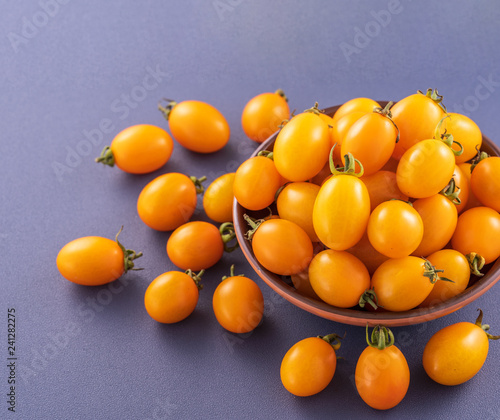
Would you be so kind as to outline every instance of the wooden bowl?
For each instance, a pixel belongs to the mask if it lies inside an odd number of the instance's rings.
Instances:
[[[243,217],[246,212],[249,216],[260,215],[245,209],[234,199],[233,212],[233,219],[238,242],[246,258],[263,281],[277,293],[293,304],[315,315],[341,323],[360,326],[382,324],[386,326],[397,326],[417,324],[438,318],[451,313],[472,302],[482,295],[500,280],[500,258],[487,266],[481,271],[486,274],[481,277],[472,276],[467,289],[460,294],[446,301],[429,307],[419,308],[401,312],[372,312],[357,307],[347,309],[334,307],[322,301],[313,299],[303,295],[294,288],[289,277],[284,277],[271,272],[262,267],[254,256],[250,242],[244,236],[249,227]],[[491,155],[500,156],[500,148],[484,135],[481,149]],[[253,157],[262,150],[272,150],[276,138],[278,133],[275,133],[258,147],[252,155]],[[340,105],[324,109],[327,115],[333,115]],[[381,106],[385,106],[388,102],[380,101]],[[260,214],[261,217],[265,212]]]

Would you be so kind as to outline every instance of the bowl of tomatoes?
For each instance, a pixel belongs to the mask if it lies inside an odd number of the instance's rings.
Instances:
[[[277,293],[293,304],[315,315],[341,323],[361,326],[372,325],[401,326],[421,323],[447,315],[469,304],[489,290],[500,278],[500,195],[495,193],[500,187],[491,177],[500,173],[500,148],[480,131],[468,117],[446,113],[435,90],[407,97],[395,104],[362,98],[321,110],[315,107],[293,117],[278,131],[261,144],[235,173],[233,219],[238,242],[247,260],[261,279]],[[427,131],[416,134],[425,140],[409,139],[416,127],[405,115],[429,120]],[[371,144],[376,132],[377,148]],[[471,167],[478,171],[471,177]]]

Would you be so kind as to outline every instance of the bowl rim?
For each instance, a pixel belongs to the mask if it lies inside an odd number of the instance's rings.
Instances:
[[[243,219],[243,214],[249,210],[244,209],[234,198],[233,205],[233,219],[237,240],[245,257],[260,278],[273,290],[292,304],[306,311],[326,319],[349,325],[361,326],[382,324],[388,326],[397,326],[412,325],[436,319],[449,314],[473,302],[496,284],[500,279],[500,257],[495,261],[484,275],[477,280],[474,284],[458,295],[432,306],[423,308],[415,308],[408,311],[394,312],[380,312],[364,311],[353,308],[338,308],[321,301],[302,295],[292,286],[286,283],[282,277],[265,269],[259,265],[253,253],[251,243],[243,236],[246,229],[246,224]],[[492,155],[500,156],[500,148],[493,141],[483,134],[481,149]],[[279,132],[279,129],[266,140],[254,151],[250,157],[255,157],[261,150],[269,150],[273,144]],[[324,109],[324,113],[331,116],[342,105],[336,105]],[[377,101],[383,108],[389,101]]]

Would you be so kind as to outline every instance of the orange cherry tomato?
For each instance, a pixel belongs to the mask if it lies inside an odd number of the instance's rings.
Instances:
[[[367,225],[370,212],[370,198],[365,184],[356,176],[345,173],[339,173],[326,180],[318,193],[313,210],[313,225],[318,238],[328,247],[335,250],[345,250],[355,245],[362,237]]]
[[[389,171],[381,170],[371,175],[364,175],[360,178],[367,188],[370,198],[370,208],[372,212],[380,203],[394,199],[406,201],[409,198],[400,191],[397,185],[396,174]]]
[[[350,153],[358,159],[362,163],[364,170],[364,174],[370,175],[381,169],[391,157],[395,146],[398,134],[398,130],[394,124],[386,115],[385,110],[381,112],[372,112],[365,115],[358,119],[350,128],[344,136],[341,146],[341,156]]]
[[[342,308],[349,308],[357,305],[361,296],[366,290],[370,288],[370,275],[363,262],[353,255],[345,251],[337,251],[329,249],[317,254],[312,260],[309,266],[309,280],[312,287],[315,292],[322,300],[331,305]]]
[[[178,141],[182,146],[192,151],[200,153],[211,153],[220,150],[226,145],[229,140],[230,134],[230,128],[225,118],[220,111],[208,103],[193,100],[189,100],[178,103],[172,101],[166,107],[158,106],[168,121],[170,130],[174,139]]]
[[[471,167],[472,167],[471,163],[464,162],[457,165],[461,171],[464,177],[467,181],[467,187],[465,187],[465,181],[459,181],[459,178],[455,177],[455,172],[454,177],[456,181],[457,186],[464,189],[460,193],[460,197],[462,200],[462,192],[466,190],[468,191],[463,194],[467,198],[465,201],[465,206],[459,205],[457,209],[460,213],[471,208],[475,207],[484,206],[477,198],[474,194],[470,187],[471,173],[472,172]]]
[[[378,334],[376,337],[373,333],[371,342],[368,337],[368,325],[367,327],[367,341],[368,345],[358,358],[355,371],[355,383],[357,390],[363,401],[371,407],[380,410],[386,410],[394,407],[402,401],[406,394],[409,387],[410,379],[410,371],[405,357],[401,351],[394,345],[394,337],[391,331],[384,327],[379,326],[375,327],[374,331],[384,335],[383,340],[377,340]]]
[[[282,123],[290,118],[290,113],[287,98],[282,90],[279,90],[274,93],[262,93],[252,98],[245,106],[242,113],[241,121],[244,132],[251,140],[261,143],[268,138],[279,129]]]
[[[463,212],[458,218],[457,226],[453,235],[451,242],[453,248],[465,255],[474,252],[478,254],[484,258],[486,264],[493,262],[500,256],[500,214],[496,211],[488,207],[475,207]]]
[[[125,129],[116,135],[109,147],[105,147],[100,157],[95,161],[111,166],[117,165],[123,171],[134,174],[143,174],[155,171],[163,166],[169,159],[173,150],[173,142],[169,134],[165,130],[152,125],[143,124],[131,126]]]
[[[338,120],[344,116],[350,114],[354,112],[361,112],[368,113],[373,112],[374,108],[379,108],[380,104],[372,99],[366,98],[355,98],[346,102],[338,108],[333,117],[334,121]]]
[[[315,200],[320,189],[320,186],[307,182],[293,182],[286,185],[280,193],[277,199],[277,209],[280,218],[292,221],[305,230],[312,242],[318,242],[319,240],[314,230],[312,217]]]
[[[461,322],[450,325],[436,332],[428,341],[423,351],[423,366],[429,377],[439,384],[450,386],[459,385],[471,379],[480,371],[486,360],[489,348],[489,339],[498,340],[500,336],[493,336],[487,332],[490,326],[482,324],[483,313],[480,309],[480,314],[474,324],[469,322]]]
[[[333,124],[334,126],[333,118],[323,112],[321,112],[318,114],[323,121],[327,124],[328,128],[329,135],[330,141],[330,147],[332,147],[334,143],[333,136]]]
[[[243,162],[237,169],[233,183],[233,192],[236,199],[240,205],[249,210],[260,210],[266,208],[274,202],[276,192],[281,185],[282,179],[276,168],[272,159],[262,156],[255,156]]]
[[[191,272],[184,273],[177,271],[169,271],[155,278],[147,288],[144,299],[145,307],[149,315],[156,321],[169,324],[181,321],[188,317],[194,310],[197,304],[199,296],[199,275],[195,275]]]
[[[453,136],[453,140],[459,142],[463,149],[463,153],[455,157],[457,164],[465,162],[471,159],[476,155],[482,144],[482,134],[477,124],[468,117],[464,115],[456,113],[448,113],[448,118],[445,119],[441,127],[441,132],[450,134]],[[455,150],[459,150],[459,147],[455,144],[451,147]]]
[[[106,284],[118,279],[121,275],[134,268],[133,260],[142,256],[142,253],[136,253],[123,247],[117,239],[121,230],[116,236],[115,242],[111,239],[95,236],[89,236],[76,239],[66,244],[58,253],[56,262],[58,269],[63,277],[72,282],[77,284],[89,286],[96,286]]]
[[[324,122],[320,116],[312,112],[305,112],[292,118],[281,130],[278,135],[274,144],[273,156],[276,168],[283,177],[290,181],[306,181],[318,174],[321,170],[327,161],[331,146],[330,134],[328,125]]]
[[[302,340],[293,345],[286,353],[282,360],[280,371],[280,377],[283,385],[288,391],[294,395],[302,397],[314,395],[320,392],[326,388],[332,380],[335,373],[337,360],[334,345],[330,344],[329,335],[324,338],[320,337],[310,337]]]
[[[361,111],[355,111],[334,120],[332,128],[332,146],[337,143],[337,148],[339,151],[339,158],[340,156],[340,147],[346,134],[352,125],[357,121],[363,116],[368,113]]]
[[[380,265],[374,273],[371,280],[371,285],[375,292],[377,297],[378,304],[383,308],[390,311],[404,311],[412,309],[421,304],[431,292],[437,277],[432,266],[429,262],[421,258],[413,256],[406,256],[408,257],[390,259]],[[436,276],[433,280],[428,276]]]
[[[232,210],[234,198],[233,188],[235,173],[227,173],[215,179],[206,189],[203,196],[203,206],[207,216],[214,221],[220,223],[229,222],[233,220],[232,215]]]
[[[470,186],[476,198],[484,205],[500,212],[500,157],[496,156],[491,156],[481,160],[472,171],[470,181]]]
[[[470,268],[469,263],[466,257],[458,251],[451,249],[443,249],[433,253],[427,257],[428,261],[437,269],[444,270],[439,276],[452,280],[452,282],[444,281],[437,281],[428,297],[419,305],[422,307],[432,306],[438,303],[443,302],[459,294],[465,290],[468,285],[470,277]]]
[[[167,242],[166,250],[171,261],[178,267],[185,270],[190,269],[196,271],[208,268],[216,264],[222,257],[224,250],[224,244],[219,229],[210,223],[199,221],[195,221],[186,223],[175,230],[170,236]]]
[[[254,330],[260,323],[263,317],[264,305],[264,299],[261,291],[257,284],[252,280],[244,276],[234,275],[234,265],[231,271],[231,276],[222,280],[214,292],[212,303],[214,313],[219,324],[227,330],[234,333],[247,333]]]
[[[409,203],[398,200],[392,200],[381,203],[374,209],[369,218],[367,228],[367,233],[369,241],[378,252],[391,258],[400,258],[410,255],[419,245],[422,240],[424,232],[424,226],[421,218],[419,214]]]
[[[197,202],[197,193],[203,190],[197,186],[202,179],[198,180],[179,173],[168,173],[155,178],[144,187],[139,196],[137,204],[137,209],[139,216],[144,223],[153,229],[160,231],[168,231],[173,230],[189,220],[194,212]]]
[[[439,193],[449,182],[453,175],[455,168],[455,156],[450,147],[440,140],[426,139],[415,144],[404,153],[399,162],[396,173],[398,186],[401,192],[412,198],[424,198]]]
[[[437,194],[433,196],[416,200],[413,204],[414,209],[419,213],[423,223],[423,237],[420,244],[412,254],[416,256],[427,256],[443,248],[450,240],[453,234],[457,224],[458,217],[456,205],[442,194]]]
[[[252,248],[255,256],[259,263],[271,272],[281,275],[290,275],[298,273],[304,270],[309,264],[313,256],[313,245],[307,233],[300,227],[296,224],[290,221],[282,219],[270,219],[262,222],[253,235],[252,240]]]
[[[444,109],[439,104],[442,98],[438,95],[437,91],[433,91],[429,89],[426,94],[419,93],[413,94],[398,101],[391,109],[392,118],[399,130],[400,134],[400,138],[394,150],[393,157],[399,159],[407,150],[420,141],[433,138],[436,127],[441,120],[445,115]]]

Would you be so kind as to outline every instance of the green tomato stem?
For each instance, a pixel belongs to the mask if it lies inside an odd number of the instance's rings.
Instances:
[[[102,163],[111,167],[113,167],[115,163],[115,160],[114,155],[110,147],[111,146],[106,146],[102,151],[100,156],[94,160],[98,163]]]
[[[368,289],[360,296],[359,303],[358,303],[361,308],[364,308],[366,304],[369,304],[372,308],[376,310],[380,307],[383,307],[378,304],[378,299],[373,287],[372,289]]]
[[[204,191],[204,186],[201,184],[208,178],[205,176],[203,176],[199,178],[193,177],[195,176],[190,176],[189,178],[194,184],[196,188],[196,194],[202,194]]]
[[[342,337],[334,333],[333,333],[323,336],[316,336],[319,338],[325,341],[332,346],[335,351],[336,351],[340,348],[341,344],[340,340],[341,340],[345,337]]]
[[[241,274],[235,275],[235,266],[233,263],[230,268],[230,274],[228,276],[224,276],[222,277],[222,281],[226,280],[227,279],[232,277],[236,277],[239,276],[244,277],[244,274]]]
[[[477,276],[482,276],[485,275],[479,271],[484,267],[485,263],[485,259],[480,255],[474,252],[472,252],[468,254],[467,253],[466,258],[469,263],[469,268],[470,266],[471,273]]]
[[[429,88],[430,89],[427,89],[426,93],[421,92],[423,91],[418,90],[417,93],[422,94],[427,97],[431,99],[438,105],[442,108],[445,113],[447,113],[447,109],[446,108],[442,102],[443,98],[443,96],[438,94],[438,90]]]
[[[461,189],[458,187],[456,185],[455,179],[452,177],[450,181],[447,185],[440,193],[450,200],[453,204],[457,205],[461,205],[461,200],[459,196]]]
[[[479,313],[478,317],[475,322],[475,326],[476,325],[482,329],[486,334],[488,338],[492,340],[496,340],[500,339],[500,335],[494,336],[487,332],[490,328],[491,327],[487,324],[482,324],[483,315],[483,311],[480,309],[478,309]]]
[[[371,347],[376,348],[382,350],[389,347],[393,345],[395,340],[392,331],[386,327],[380,325],[376,325],[372,331],[371,337],[370,339],[369,332],[369,326],[367,323],[366,328],[366,338],[367,344]]]
[[[221,224],[219,228],[219,232],[220,232],[224,247],[225,252],[231,252],[239,248],[239,244],[237,241],[234,245],[230,246],[228,244],[235,239],[236,239],[236,235],[233,223],[231,222],[226,222]]]
[[[282,89],[279,89],[274,92],[274,93],[280,96],[288,103],[288,98],[285,93]]]
[[[123,229],[122,225],[115,238],[116,242],[122,251],[124,256],[124,273],[130,270],[136,271],[143,270],[143,268],[134,268],[134,260],[143,256],[142,252],[137,253],[133,250],[127,249],[119,242],[118,237]]]
[[[203,284],[201,284],[201,278],[205,271],[204,269],[203,269],[197,273],[194,272],[190,269],[189,269],[185,271],[185,274],[192,278],[196,285],[199,291],[203,289]]]
[[[244,219],[248,224],[250,228],[245,234],[245,238],[251,242],[252,238],[256,231],[265,220],[263,219],[254,219],[249,216],[245,213],[243,216]]]
[[[158,104],[158,107],[159,111],[163,114],[164,118],[168,121],[172,110],[177,104],[178,103],[174,101],[169,99],[163,98],[163,101],[167,102],[167,105],[165,106],[162,105],[161,100]]]

